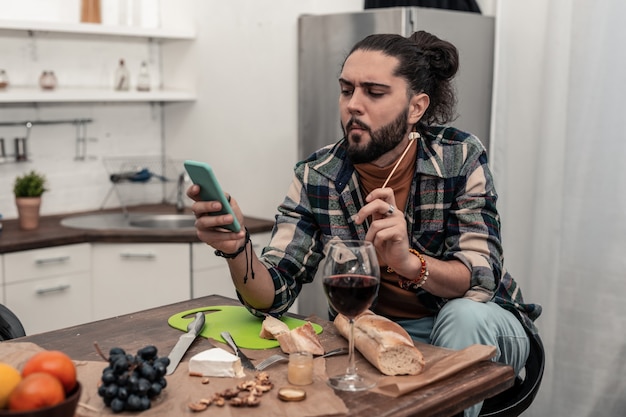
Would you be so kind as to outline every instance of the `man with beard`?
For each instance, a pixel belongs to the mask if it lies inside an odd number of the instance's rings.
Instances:
[[[216,249],[216,254],[227,259],[233,280],[242,303],[254,314],[283,314],[291,306],[304,284],[311,282],[324,255],[324,246],[331,239],[359,239],[373,242],[381,265],[381,283],[379,295],[372,310],[397,322],[416,340],[453,349],[462,349],[477,342],[498,347],[496,360],[509,364],[518,372],[523,368],[529,352],[529,339],[526,332],[536,332],[533,322],[541,312],[540,306],[523,303],[521,292],[503,265],[497,198],[484,147],[475,136],[444,125],[452,119],[456,100],[452,80],[458,69],[458,52],[453,45],[421,30],[407,38],[397,35],[371,35],[356,44],[344,62],[339,79],[340,92],[339,105],[344,138],[320,150],[296,165],[292,184],[279,210],[271,241],[259,259],[254,255],[247,232],[231,233],[220,227],[233,222],[232,216],[203,216],[208,212],[220,210],[219,202],[195,202],[192,208],[198,219],[196,223],[199,238]],[[233,198],[230,202],[241,224],[245,220],[237,203]],[[199,188],[192,185],[187,194],[196,200]],[[465,411],[465,415],[478,415],[479,404]]]

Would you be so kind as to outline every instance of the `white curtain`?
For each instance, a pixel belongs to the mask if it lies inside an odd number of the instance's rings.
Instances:
[[[545,376],[537,398],[524,416],[600,417],[626,416],[626,127],[622,126],[626,120],[626,0],[504,0],[497,3],[497,43],[491,159],[500,200],[506,266],[520,283],[526,300],[543,304],[544,312],[537,322],[545,345],[547,358]]]

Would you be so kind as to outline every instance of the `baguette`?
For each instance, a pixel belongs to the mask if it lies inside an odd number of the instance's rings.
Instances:
[[[364,357],[382,373],[389,376],[402,375],[417,375],[423,371],[425,364],[423,354],[417,349],[408,333],[398,324],[382,316],[375,314],[368,310],[355,318],[354,333],[354,346]],[[334,323],[341,335],[347,339],[350,331],[349,320],[344,316],[340,314],[335,318]]]
[[[284,322],[269,315],[267,315],[262,323],[262,327],[259,336],[265,339],[276,339],[281,334],[288,333],[290,330],[288,326]]]
[[[322,355],[324,350],[311,323],[307,321],[306,323],[292,330],[290,330],[286,324],[280,320],[268,315],[263,321],[261,330],[259,336],[265,339],[274,339],[278,341],[282,351],[287,354],[296,352],[305,351],[312,353],[314,355]]]
[[[310,322],[306,322],[305,324],[294,329],[286,333],[281,333],[276,336],[282,351],[287,354],[297,352],[306,351],[311,353],[314,355],[320,355],[324,354],[324,349],[320,342],[314,329]]]

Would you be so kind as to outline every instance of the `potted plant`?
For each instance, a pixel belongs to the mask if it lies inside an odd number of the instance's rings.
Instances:
[[[15,197],[20,227],[25,230],[29,230],[36,229],[39,224],[39,212],[41,204],[41,196],[47,189],[45,188],[46,182],[45,176],[32,170],[16,178],[13,189]]]

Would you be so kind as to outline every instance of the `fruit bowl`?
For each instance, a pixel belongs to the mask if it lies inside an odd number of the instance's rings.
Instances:
[[[53,406],[40,408],[40,409],[24,411],[18,411],[0,410],[0,417],[8,416],[13,417],[74,417],[77,406],[81,395],[82,389],[80,382],[77,382],[76,387],[66,396],[65,400],[60,403]]]

